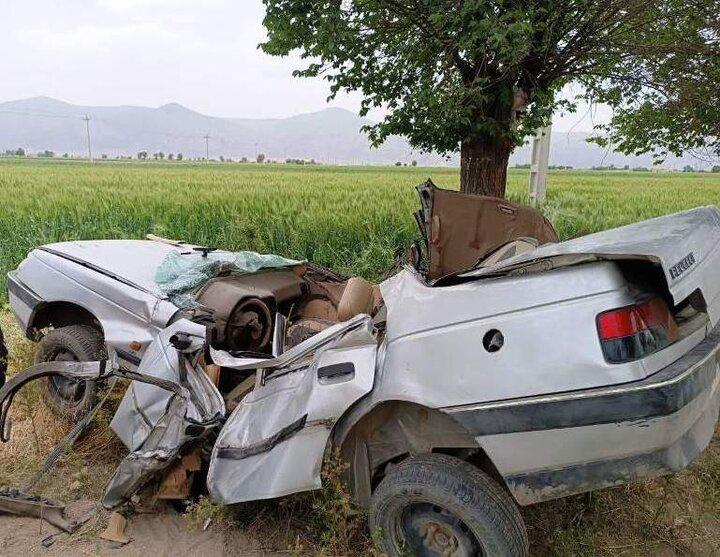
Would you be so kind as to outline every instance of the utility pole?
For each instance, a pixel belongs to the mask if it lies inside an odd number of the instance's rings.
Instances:
[[[86,127],[87,143],[88,153],[89,159],[91,163],[93,162],[93,158],[92,154],[91,143],[90,130],[89,123],[91,119],[88,114],[86,114],[83,119],[85,121]]]
[[[532,155],[530,167],[529,190],[530,203],[534,206],[544,201],[546,195],[549,155],[551,136],[551,125],[538,129],[532,143]]]
[[[203,137],[205,139],[206,149],[206,163],[209,163],[209,139],[212,137],[207,134]]]

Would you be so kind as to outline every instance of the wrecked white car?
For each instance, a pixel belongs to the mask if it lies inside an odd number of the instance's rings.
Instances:
[[[45,377],[47,398],[58,412],[85,412],[94,406],[97,386],[115,375],[133,379],[111,425],[130,451],[107,486],[103,503],[110,509],[121,505],[142,486],[153,485],[168,498],[188,496],[182,480],[193,470],[207,468],[207,490],[214,500],[230,504],[319,488],[324,455],[336,447],[348,464],[347,480],[357,501],[369,510],[370,525],[388,555],[526,555],[527,535],[517,507],[685,468],[705,447],[713,436],[720,406],[718,363],[720,304],[720,209],[704,207],[560,243],[551,226],[537,211],[505,201],[441,190],[428,183],[418,187],[423,205],[416,215],[422,238],[408,252],[408,266],[378,287],[309,264],[253,254],[221,252],[165,241],[106,241],[53,244],[36,249],[8,278],[11,306],[28,335],[40,340],[37,365],[10,380],[0,391],[1,423],[17,388],[36,377]]]

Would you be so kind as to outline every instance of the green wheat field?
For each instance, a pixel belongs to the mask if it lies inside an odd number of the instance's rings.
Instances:
[[[112,238],[141,238],[148,233],[231,250],[249,249],[311,260],[341,271],[377,279],[416,235],[412,212],[419,206],[414,186],[429,178],[442,187],[459,188],[458,169],[446,168],[345,167],[238,164],[102,163],[0,159],[0,239],[0,273],[13,269],[32,247],[61,240]],[[720,174],[622,171],[555,171],[550,174],[547,200],[542,209],[563,239],[705,204],[720,204]],[[515,201],[527,201],[527,170],[512,170],[509,175],[508,196]]]

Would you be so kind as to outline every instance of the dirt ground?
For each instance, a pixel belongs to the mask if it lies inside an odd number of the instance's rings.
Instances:
[[[185,516],[171,510],[156,514],[140,514],[130,517],[125,533],[132,541],[124,546],[98,538],[103,529],[104,523],[101,512],[72,537],[61,533],[50,547],[44,547],[42,541],[53,534],[61,532],[56,528],[35,518],[0,515],[0,556],[20,556],[65,557],[69,555],[78,556],[151,557],[179,556],[186,557],[259,556],[287,555],[286,551],[264,550],[260,541],[248,537],[241,532],[218,525],[212,524],[205,531],[190,524]],[[88,507],[92,508],[95,503],[88,501],[79,501],[68,507],[68,515],[85,513]]]
[[[355,513],[348,500],[330,481],[321,493],[293,496],[272,502],[250,503],[229,507],[214,505],[202,497],[183,515],[171,509],[159,513],[130,515],[126,533],[133,541],[120,548],[98,537],[107,524],[108,514],[100,510],[74,535],[60,534],[49,548],[41,542],[58,530],[38,519],[0,515],[0,556],[151,556],[212,557],[228,555],[255,556],[291,554],[360,557],[376,557],[372,541],[364,528],[365,518]],[[712,443],[689,469],[673,475],[550,502],[522,509],[530,538],[533,556],[642,557],[718,556],[720,544],[720,425]],[[68,503],[68,515],[77,517],[97,508],[105,484],[125,451],[107,426],[113,411],[102,412],[86,434],[36,488],[36,492]],[[13,412],[13,429],[10,442],[0,446],[0,485],[23,486],[40,466],[45,457],[66,432],[68,425],[58,421],[42,403],[39,388],[30,386],[18,395]],[[0,322],[10,349],[10,375],[32,364],[34,345],[24,339],[8,312],[0,309]],[[205,531],[202,527],[209,517],[212,521]]]

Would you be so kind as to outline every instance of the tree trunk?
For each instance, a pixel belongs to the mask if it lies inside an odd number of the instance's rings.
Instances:
[[[469,140],[463,142],[461,146],[461,192],[503,198],[505,194],[508,161],[512,148],[508,141],[501,140],[489,142],[477,140]]]

